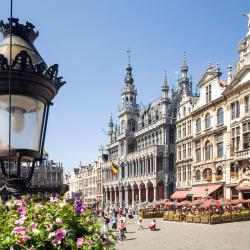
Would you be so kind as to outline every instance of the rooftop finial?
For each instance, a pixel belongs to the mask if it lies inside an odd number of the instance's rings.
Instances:
[[[12,18],[11,21],[11,25],[12,27],[10,31],[10,26],[10,24],[9,26],[10,19],[8,19],[9,21],[8,23],[4,23],[2,19],[0,22],[0,32],[3,34],[4,38],[10,35],[10,33],[11,31],[12,35],[20,36],[21,37],[27,41],[33,43],[36,38],[39,34],[38,30],[36,33],[34,29],[35,27],[32,23],[26,22],[26,24],[20,24],[18,18]]]
[[[130,61],[131,53],[130,55],[131,51],[130,48],[126,51],[128,55],[128,63],[130,66]]]
[[[207,71],[211,71],[213,67],[212,66],[211,61],[208,61],[208,66]]]
[[[246,36],[250,35],[250,11],[246,12],[248,13],[242,13],[242,15],[243,15],[247,17],[248,17],[248,32]]]
[[[184,50],[184,57],[183,62],[183,66],[187,66],[187,61],[186,52]]]

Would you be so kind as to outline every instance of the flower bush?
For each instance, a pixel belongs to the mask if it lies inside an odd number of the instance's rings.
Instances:
[[[0,250],[21,250],[25,249],[30,250],[42,250],[59,249],[63,250],[88,249],[111,249],[114,245],[116,241],[116,235],[112,231],[104,233],[101,230],[102,219],[95,216],[91,210],[85,209],[84,205],[79,199],[69,204],[55,197],[51,197],[50,201],[42,203],[38,203],[33,200],[22,197],[21,199],[9,202],[8,206],[0,205]]]

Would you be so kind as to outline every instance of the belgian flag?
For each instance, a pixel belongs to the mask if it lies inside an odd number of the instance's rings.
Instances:
[[[119,169],[117,165],[115,165],[112,161],[111,169],[111,173],[112,175],[116,175],[119,171]]]

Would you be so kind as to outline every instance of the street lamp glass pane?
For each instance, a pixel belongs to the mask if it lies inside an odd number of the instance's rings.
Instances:
[[[11,149],[29,149],[37,151],[39,150],[39,145],[41,128],[44,109],[44,105],[42,102],[30,97],[13,95],[11,97]],[[8,138],[9,130],[9,95],[0,96],[0,150],[8,149],[9,141],[9,136]]]

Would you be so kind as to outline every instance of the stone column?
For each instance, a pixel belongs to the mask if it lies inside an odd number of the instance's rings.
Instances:
[[[157,171],[157,156],[154,156],[154,173],[158,172]]]
[[[138,188],[138,201],[140,205],[141,202],[141,188]]]
[[[115,205],[116,207],[117,203],[117,189],[114,190],[115,196],[115,201],[114,199]]]
[[[134,188],[132,188],[132,207],[134,207]]]
[[[154,201],[158,200],[157,199],[157,186],[154,186]]]
[[[128,207],[128,190],[129,189],[125,188],[125,206]]]
[[[122,198],[122,189],[119,189],[119,203],[121,208],[122,206],[122,201],[123,203]]]
[[[153,161],[152,162],[152,157],[150,155],[149,162],[149,166],[150,164],[149,168],[149,172],[152,173],[153,172],[152,169],[153,171],[152,167]]]
[[[149,189],[148,185],[145,186],[146,192],[146,202],[150,201],[149,200],[148,197],[149,199]]]
[[[107,204],[108,200],[108,193],[106,189],[105,194],[105,199],[106,199],[105,203]]]

